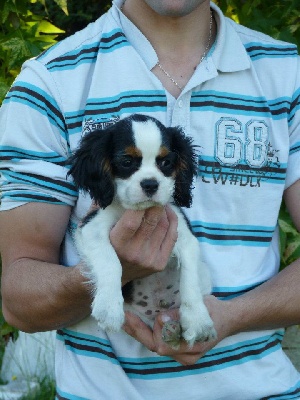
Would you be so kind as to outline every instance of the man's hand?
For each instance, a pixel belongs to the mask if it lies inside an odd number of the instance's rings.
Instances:
[[[127,210],[116,224],[111,231],[110,238],[112,244],[123,266],[123,272],[122,283],[124,284],[134,279],[141,278],[146,276],[163,270],[167,264],[169,258],[177,238],[177,217],[170,207],[155,207],[142,211],[137,211]]]
[[[169,356],[184,365],[193,365],[220,341],[231,334],[231,330],[230,309],[228,301],[221,301],[211,295],[205,298],[206,305],[214,322],[215,328],[217,332],[217,340],[209,342],[198,342],[191,349],[186,342],[182,341],[178,350],[175,350],[162,340],[162,328],[165,322],[172,320],[179,320],[179,310],[177,309],[167,311],[157,317],[154,325],[153,330],[143,322],[140,318],[133,314],[128,312],[126,314],[126,321],[123,327],[126,333],[133,337],[150,350],[162,356]]]

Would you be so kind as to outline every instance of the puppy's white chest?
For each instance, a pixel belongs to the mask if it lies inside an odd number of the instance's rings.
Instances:
[[[171,259],[171,261],[165,270],[142,279],[138,279],[132,282],[131,294],[130,299],[130,304],[126,303],[125,308],[137,314],[145,321],[154,320],[159,313],[168,309],[177,308],[180,306],[180,294],[179,287],[180,277],[178,268],[176,266],[176,259]]]

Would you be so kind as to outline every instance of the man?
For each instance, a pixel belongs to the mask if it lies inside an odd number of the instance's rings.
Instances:
[[[298,260],[279,274],[278,232],[276,223],[283,194],[296,226],[300,228],[299,111],[300,73],[295,46],[277,41],[227,20],[215,5],[206,0],[116,0],[109,12],[93,24],[26,64],[4,102],[1,113],[2,189],[1,235],[3,312],[8,322],[27,332],[57,329],[56,374],[58,399],[223,399],[288,399],[300,397],[300,377],[281,350],[282,327],[300,323],[300,268]],[[72,239],[72,231],[92,206],[90,198],[77,193],[72,182],[66,180],[64,162],[77,146],[82,135],[113,122],[134,112],[153,115],[167,125],[181,125],[200,147],[198,179],[195,183],[193,207],[187,213],[202,248],[205,260],[211,269],[214,291],[206,300],[219,337],[214,343],[197,343],[191,350],[183,343],[176,352],[161,341],[161,325],[170,318],[178,318],[176,309],[158,316],[153,332],[139,318],[128,313],[123,333],[110,334],[100,331],[95,321],[89,316],[91,299],[88,284],[80,272],[80,264]],[[127,211],[111,232],[111,241],[123,265],[123,283],[163,269],[176,240],[177,220],[169,209],[154,208],[147,211]]]

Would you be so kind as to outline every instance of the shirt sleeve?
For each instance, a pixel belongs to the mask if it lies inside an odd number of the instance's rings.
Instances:
[[[288,116],[289,129],[290,135],[290,142],[289,159],[287,167],[286,183],[285,186],[287,188],[300,179],[300,57],[298,57],[297,71],[295,89],[293,96],[291,100],[291,104]]]
[[[21,72],[8,93],[0,110],[0,152],[1,166],[0,170],[1,210],[10,209],[28,202],[45,202],[55,204],[61,204],[74,205],[78,195],[77,191],[72,181],[67,178],[68,169],[66,163],[70,153],[68,131],[64,116],[61,98],[51,75],[41,63],[35,60],[30,60],[25,63]]]

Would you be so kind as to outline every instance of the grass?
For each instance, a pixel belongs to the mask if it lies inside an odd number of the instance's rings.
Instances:
[[[0,335],[0,369],[2,365],[2,360],[4,355],[5,347],[5,341],[4,337]],[[1,377],[0,379],[0,384],[4,384],[6,382],[2,382]]]
[[[30,394],[22,398],[22,400],[54,400],[55,398],[55,382],[54,382],[47,378],[45,378],[40,383],[39,381],[40,387],[39,391],[34,393],[35,394]]]

